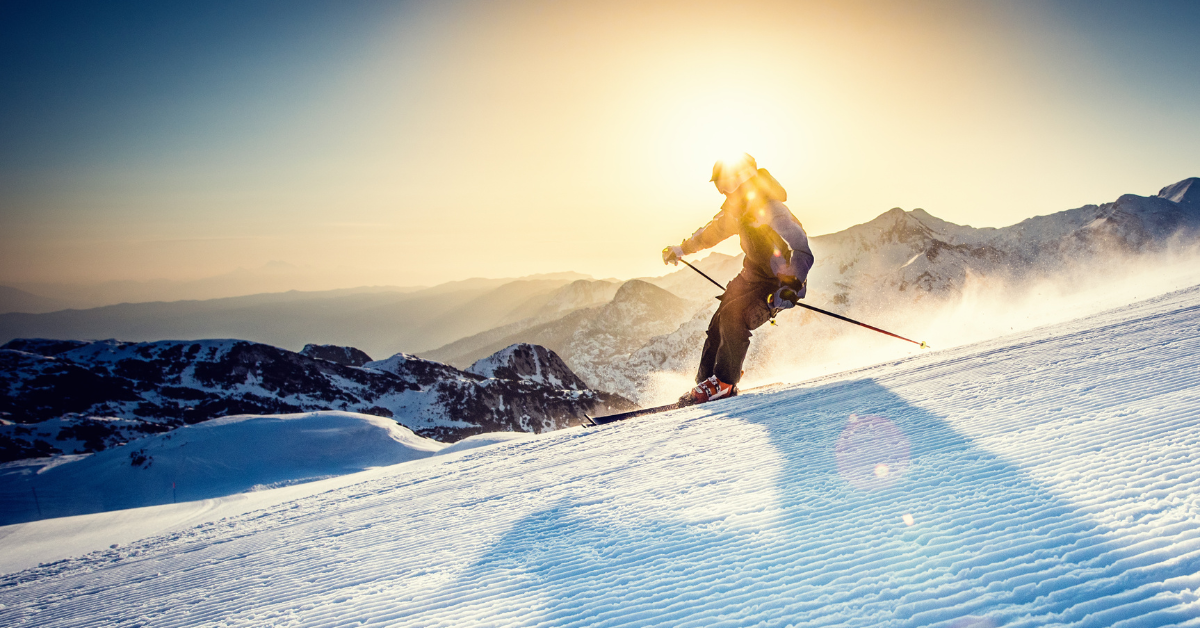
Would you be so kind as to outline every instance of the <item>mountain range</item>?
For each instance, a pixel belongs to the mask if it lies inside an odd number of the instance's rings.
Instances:
[[[141,343],[110,341],[59,341],[33,339],[9,341],[0,350],[0,461],[98,451],[151,434],[228,415],[249,414],[280,414],[324,410],[348,411],[390,418],[420,435],[449,443],[482,432],[543,432],[578,423],[585,413],[600,414],[632,408],[631,402],[612,394],[588,389],[557,357],[544,349],[519,345],[483,361],[466,371],[403,353],[355,366],[240,340],[168,341]]]
[[[858,306],[960,294],[969,275],[1000,279],[1010,282],[1058,276],[1086,267],[1123,263],[1128,256],[1156,252],[1174,245],[1194,245],[1200,230],[1200,179],[1190,178],[1163,188],[1156,196],[1121,195],[1116,201],[1099,205],[1087,205],[1045,216],[1033,217],[1004,228],[974,228],[943,221],[918,208],[908,212],[895,207],[869,222],[837,233],[811,239],[816,263],[810,275],[810,294],[835,305]]]
[[[809,240],[817,262],[810,274],[807,302],[845,315],[908,321],[961,297],[970,282],[983,283],[995,290],[1014,289],[1047,279],[1082,281],[1106,270],[1115,273],[1134,260],[1173,248],[1191,248],[1200,243],[1200,179],[1190,178],[1166,187],[1152,198],[1127,194],[1110,203],[1091,205],[1026,220],[1006,228],[973,228],[940,220],[922,209],[891,209],[869,222]],[[558,320],[500,334],[494,329],[423,354],[459,366],[507,344],[524,341],[544,345],[559,354],[573,371],[595,388],[617,392],[643,404],[664,402],[670,394],[657,390],[659,375],[672,374],[686,382],[695,368],[716,300],[695,298],[714,295],[716,287],[688,268],[652,281],[668,290],[654,290],[638,279],[626,283],[608,305],[578,311]],[[856,328],[848,326],[813,328],[817,315],[798,309],[780,315],[787,332],[767,326],[758,330],[745,366],[748,373],[772,371],[769,365],[821,361],[833,342]],[[714,254],[698,263],[699,268],[722,283],[730,279],[740,270],[741,258]],[[641,289],[626,291],[627,287],[640,284]]]
[[[686,379],[696,362],[718,289],[689,268],[663,276],[618,282],[568,274],[515,280],[471,280],[407,292],[284,293],[202,301],[130,304],[54,313],[0,315],[0,340],[25,337],[157,339],[234,337],[295,350],[311,343],[356,347],[372,355],[415,354],[462,369],[512,344],[529,343],[552,349],[587,385],[645,403],[660,400],[651,393],[653,374],[670,373]],[[1006,290],[1046,279],[1071,280],[1111,269],[1115,272],[1134,259],[1165,250],[1195,246],[1200,228],[1200,179],[1189,178],[1163,188],[1156,196],[1123,195],[1116,200],[1031,218],[1005,228],[975,228],[944,221],[921,209],[892,209],[868,222],[810,240],[817,261],[809,277],[808,303],[853,317],[894,322],[913,319],[934,306],[955,301],[971,284]],[[822,360],[825,348],[852,327],[813,327],[814,315],[796,310],[780,315],[788,333],[765,327],[757,331],[746,366],[748,373],[767,371],[765,365],[781,359]],[[712,254],[695,265],[723,284],[739,271],[742,257]]]
[[[68,302],[58,299],[41,296],[24,290],[8,286],[0,286],[0,312],[41,313],[51,312],[66,309],[72,305]]]

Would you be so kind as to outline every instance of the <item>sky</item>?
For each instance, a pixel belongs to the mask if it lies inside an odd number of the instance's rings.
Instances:
[[[427,285],[475,276],[500,277],[572,270],[604,278],[663,274],[659,250],[691,234],[714,214],[723,199],[708,181],[714,159],[748,151],[789,190],[789,206],[812,236],[839,231],[895,207],[918,208],[955,223],[997,227],[1129,193],[1147,195],[1200,171],[1200,2],[1029,1],[1025,2],[578,2],[494,1],[386,2],[238,1],[109,3],[0,0],[0,283],[11,285],[193,279],[284,263],[321,277],[325,287]],[[717,250],[736,252],[733,240]]]

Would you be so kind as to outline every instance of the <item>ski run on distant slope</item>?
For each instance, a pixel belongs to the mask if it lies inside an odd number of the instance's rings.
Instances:
[[[285,490],[306,492],[276,505],[5,576],[0,581],[0,626],[827,626],[1200,626],[1200,287],[1073,322],[699,406],[585,430],[576,428],[425,459]],[[0,529],[0,551],[6,537],[34,538],[53,521]]]

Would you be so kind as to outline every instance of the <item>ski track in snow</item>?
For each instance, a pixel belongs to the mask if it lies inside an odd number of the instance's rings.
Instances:
[[[470,626],[972,626],[1200,626],[1200,287],[1078,321],[597,429],[576,428],[368,472],[361,481],[313,493],[272,507],[0,577],[0,626]]]

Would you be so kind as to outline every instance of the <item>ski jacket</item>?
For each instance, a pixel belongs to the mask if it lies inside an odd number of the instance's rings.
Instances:
[[[745,256],[742,273],[747,280],[758,282],[778,282],[795,290],[802,298],[806,292],[806,278],[814,262],[806,233],[798,220],[783,203],[786,199],[786,190],[764,169],[759,169],[756,175],[741,185],[735,194],[731,194],[711,221],[682,242],[683,254],[691,254],[711,247],[737,233]]]

